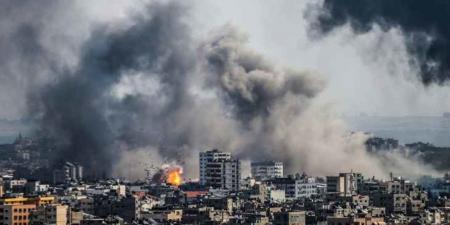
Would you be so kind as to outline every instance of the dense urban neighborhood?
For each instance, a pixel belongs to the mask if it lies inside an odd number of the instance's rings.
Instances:
[[[215,149],[202,152],[198,155],[199,165],[199,180],[183,180],[181,168],[163,168],[143,179],[135,182],[105,177],[85,177],[85,168],[78,163],[67,161],[51,169],[42,169],[45,161],[41,154],[37,143],[32,139],[20,136],[3,154],[9,159],[2,161],[0,193],[0,224],[13,225],[54,224],[58,225],[77,224],[253,224],[297,225],[316,224],[340,225],[355,224],[361,225],[384,224],[446,224],[450,222],[450,176],[436,177],[424,177],[412,181],[398,174],[390,174],[389,179],[378,179],[374,177],[367,177],[356,171],[336,171],[334,176],[312,177],[304,173],[284,174],[283,162],[273,161],[256,161],[251,163],[251,176],[242,178],[241,161],[230,152],[220,151]],[[370,144],[384,147],[395,142],[391,140],[375,139]],[[47,178],[42,180],[35,178],[43,176]]]
[[[0,0],[0,225],[341,225],[450,225],[450,0],[197,0]]]

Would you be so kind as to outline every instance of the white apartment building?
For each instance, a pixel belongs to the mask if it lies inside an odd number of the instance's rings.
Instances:
[[[200,153],[200,183],[214,188],[222,189],[226,189],[231,191],[235,191],[239,190],[240,186],[240,179],[241,165],[239,160],[232,158],[231,153],[225,152],[221,152],[217,150],[214,150]]]
[[[326,188],[326,184],[322,183],[318,183],[315,179],[296,179],[287,177],[289,178],[277,178],[270,180],[270,184],[276,189],[280,190],[284,190],[286,200],[291,200],[310,197],[316,195],[320,195],[325,193]]]
[[[251,165],[251,171],[252,177],[256,179],[257,180],[266,180],[278,177],[283,177],[283,163],[281,162],[269,161],[263,161],[261,162],[252,162]]]
[[[318,194],[318,188],[316,183],[303,183],[302,181],[298,180],[296,182],[296,190],[295,197],[298,198],[304,198],[313,196]]]
[[[208,163],[215,161],[220,161],[231,160],[232,157],[230,152],[221,152],[216,149],[213,150],[199,153],[199,181],[201,185],[205,185],[206,183],[206,167]]]

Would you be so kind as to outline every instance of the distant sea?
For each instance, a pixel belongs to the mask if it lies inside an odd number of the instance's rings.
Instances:
[[[436,116],[422,117],[416,116],[394,117],[368,116],[355,116],[353,117],[344,117],[350,127],[354,131],[359,131],[370,132],[377,136],[387,138],[393,138],[398,140],[403,144],[417,142],[421,142],[430,143],[436,146],[442,147],[446,147],[450,146],[450,116]]]

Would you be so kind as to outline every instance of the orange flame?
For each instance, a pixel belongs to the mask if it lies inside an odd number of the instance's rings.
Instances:
[[[172,168],[168,169],[167,173],[166,174],[167,178],[166,179],[166,183],[167,183],[174,186],[179,186],[182,182],[182,169],[177,167],[176,168]]]

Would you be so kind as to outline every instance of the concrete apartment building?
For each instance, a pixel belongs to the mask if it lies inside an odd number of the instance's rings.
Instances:
[[[330,194],[336,194],[340,196],[349,197],[356,194],[358,190],[358,186],[360,186],[363,182],[364,177],[359,173],[355,173],[351,172],[349,173],[341,173],[340,172],[338,176],[327,176],[327,193]]]
[[[4,205],[0,206],[0,224],[9,225],[18,225],[16,224],[28,225],[29,223],[29,218],[30,212],[36,208],[36,206],[32,204],[28,204],[24,205]]]
[[[31,213],[29,217],[30,217],[30,225],[43,225],[47,224],[60,225],[64,225],[68,224],[68,219],[69,209],[67,205],[55,204],[49,204],[47,205],[42,205],[38,207],[33,211]]]
[[[146,218],[150,218],[156,221],[161,223],[169,221],[172,222],[180,222],[182,218],[183,214],[183,210],[179,209],[169,209],[165,210],[152,210],[151,213],[144,214],[143,217]]]
[[[240,160],[227,160],[225,161],[216,161],[208,163],[205,168],[206,168],[205,180],[206,180],[205,184],[214,188],[232,190],[230,191],[235,191],[239,190],[240,184]]]
[[[366,207],[366,208],[370,206],[370,197],[367,195],[355,195],[353,196],[352,197],[352,203],[356,206]]]
[[[232,157],[230,152],[221,152],[216,149],[213,150],[199,153],[199,172],[200,178],[199,176],[199,181],[201,185],[205,185],[206,183],[206,167],[208,163],[215,161],[222,161],[231,160]]]
[[[282,212],[274,213],[274,217],[273,224],[276,225],[304,225],[306,224],[306,220],[305,211],[292,211],[288,212]]]
[[[53,181],[55,184],[59,184],[73,182],[78,182],[83,180],[83,168],[82,166],[78,164],[74,164],[70,162],[66,162],[62,167],[61,169],[54,170],[53,173]]]
[[[55,200],[55,198],[51,196],[45,197],[39,197],[27,198],[23,197],[5,198],[0,199],[0,224],[7,225],[17,225],[19,224],[24,225],[28,225],[30,221],[30,213],[38,207],[44,205],[53,203]]]
[[[103,218],[107,217],[109,215],[116,215],[120,217],[126,221],[126,222],[131,223],[135,219],[140,217],[139,205],[138,198],[133,195],[121,196],[119,197],[111,195],[95,195],[94,198],[93,210],[93,214],[99,216]]]
[[[298,198],[307,198],[318,195],[319,193],[319,185],[322,185],[318,183],[308,183],[300,180],[296,180],[295,187],[296,185],[295,192],[295,197]]]
[[[232,157],[231,153],[227,152],[221,152],[215,149],[215,150],[200,153],[200,166],[199,170],[200,174],[200,184],[210,186],[214,188],[232,190],[230,191],[235,191],[239,190],[240,186],[240,181],[241,165],[239,160]]]
[[[285,193],[285,200],[293,200],[301,198],[308,198],[314,196],[322,195],[325,191],[325,183],[320,183],[313,179],[297,179],[293,177],[279,177],[268,180],[267,179],[267,183],[272,186],[276,190],[283,190]]]
[[[270,161],[263,161],[261,162],[252,162],[251,165],[251,171],[252,177],[256,179],[257,180],[266,180],[278,177],[283,177],[283,164],[282,162]]]
[[[401,178],[391,178],[391,180],[384,183],[387,193],[396,194],[407,194],[412,191],[413,191],[415,184],[407,180],[405,180]]]

